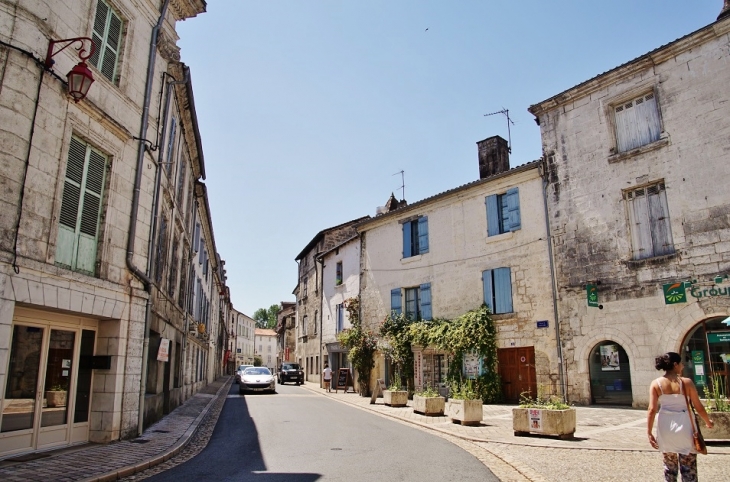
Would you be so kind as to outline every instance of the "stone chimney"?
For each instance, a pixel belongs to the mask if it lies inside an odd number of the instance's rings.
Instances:
[[[724,5],[721,12],[720,13],[717,18],[718,21],[728,17],[729,15],[730,17],[730,0],[724,0]]]
[[[509,149],[507,141],[499,136],[494,136],[478,142],[477,141],[479,163],[480,179],[504,172],[509,170]]]

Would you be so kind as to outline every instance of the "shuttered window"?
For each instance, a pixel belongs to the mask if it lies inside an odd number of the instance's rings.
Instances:
[[[70,143],[62,198],[56,252],[56,261],[58,265],[95,275],[97,245],[106,170],[107,158],[89,145],[73,136]]]
[[[485,270],[482,275],[484,298],[485,303],[493,314],[513,313],[511,278],[511,272],[510,268],[496,268],[498,269]]]
[[[163,277],[163,273],[166,265],[167,259],[168,222],[166,216],[162,216],[160,222],[156,253],[155,256],[155,281],[159,284],[161,284]],[[161,290],[162,286],[160,286]]]
[[[337,304],[336,307],[336,332],[339,333],[344,330],[344,304]]]
[[[426,283],[416,287],[405,289],[405,315],[412,320],[432,320],[431,288],[430,283]],[[401,314],[401,288],[391,290],[391,310],[397,314]]]
[[[107,78],[111,81],[115,82],[117,68],[119,61],[119,51],[121,44],[122,31],[123,23],[121,19],[104,0],[99,0],[97,6],[93,27],[92,40],[96,48],[94,55],[90,57],[89,62],[97,68]]]
[[[165,163],[165,167],[168,177],[172,174],[172,166],[174,158],[175,141],[177,122],[174,117],[171,119],[170,134],[168,141],[166,158]]]
[[[178,247],[179,245],[178,240],[181,236],[178,234],[174,236],[172,245],[171,260],[168,283],[168,294],[173,300],[176,292],[177,284],[178,258]]]
[[[487,224],[488,236],[492,236],[514,231],[521,229],[521,221],[519,195],[519,189],[516,187],[507,191],[505,194],[493,195],[488,196],[485,200],[487,217]]]
[[[400,287],[395,289],[391,290],[391,312],[394,312],[396,314],[402,314],[402,296]]]
[[[629,205],[629,216],[634,259],[641,259],[672,254],[674,250],[665,186],[663,181],[649,186],[631,190],[625,192],[625,197]]]
[[[658,107],[654,93],[649,93],[614,107],[617,144],[618,152],[624,152],[659,140],[661,129]]]
[[[428,216],[420,216],[417,219],[403,223],[402,227],[403,233],[403,258],[406,258],[426,253],[429,251],[428,235]]]

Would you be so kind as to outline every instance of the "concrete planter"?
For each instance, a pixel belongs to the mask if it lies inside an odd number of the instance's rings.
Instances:
[[[407,405],[408,395],[408,391],[398,391],[384,390],[383,393],[383,398],[384,404],[393,407],[404,407]]]
[[[483,418],[483,404],[481,399],[475,400],[450,399],[449,416],[453,422],[458,422],[462,425],[479,425]]]
[[[700,430],[704,438],[708,440],[730,440],[730,412],[709,412],[710,419],[714,421],[714,426],[711,430],[705,426],[704,422],[700,418],[699,423]]]
[[[513,428],[515,436],[524,436],[530,433],[535,433],[558,436],[562,439],[572,439],[576,428],[576,409],[557,410],[533,408],[513,408]]]
[[[445,398],[440,396],[434,397],[425,397],[417,395],[413,395],[413,408],[414,412],[429,416],[439,416],[444,414],[445,404]]]

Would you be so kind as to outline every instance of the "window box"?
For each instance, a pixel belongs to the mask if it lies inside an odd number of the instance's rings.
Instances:
[[[576,410],[573,408],[563,410],[528,408],[513,408],[513,428],[515,436],[525,436],[531,433],[536,433],[546,435],[555,435],[562,439],[573,439],[576,426]],[[537,424],[535,419],[530,417],[530,411],[538,412],[539,422]]]

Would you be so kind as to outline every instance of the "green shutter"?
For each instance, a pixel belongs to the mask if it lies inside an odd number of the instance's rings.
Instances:
[[[122,33],[123,22],[104,1],[99,0],[97,6],[92,36],[92,40],[96,47],[94,55],[89,59],[90,63],[100,70],[103,75],[113,82],[115,78]]]

